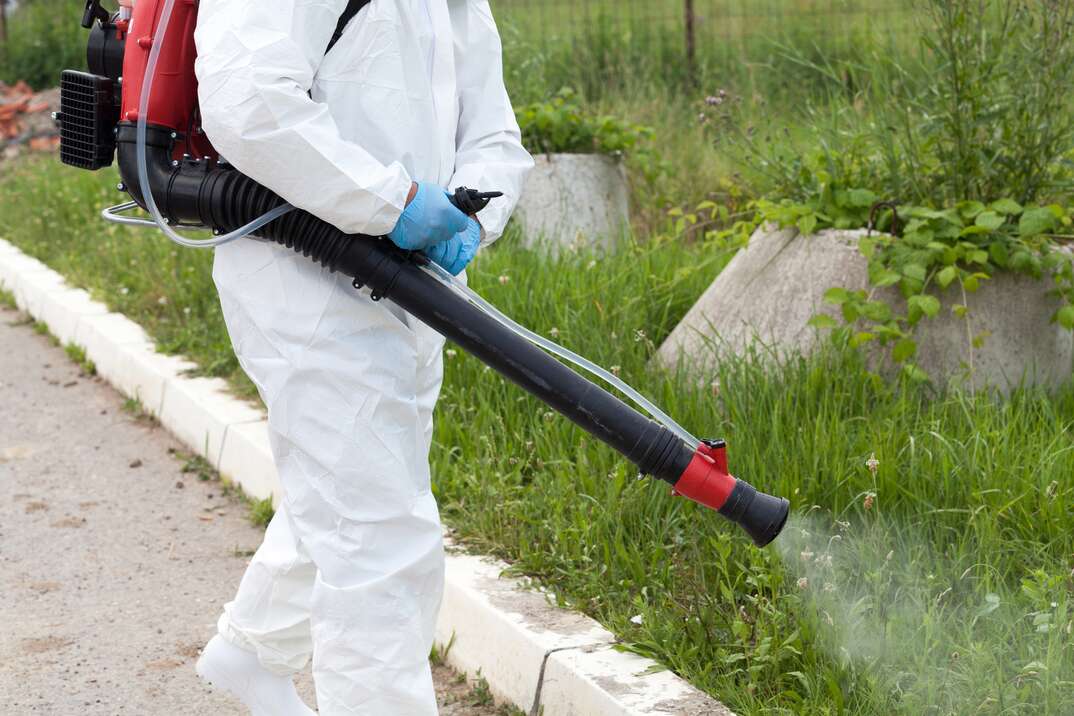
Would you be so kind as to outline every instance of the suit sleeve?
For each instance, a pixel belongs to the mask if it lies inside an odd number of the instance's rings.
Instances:
[[[449,187],[465,186],[477,189],[503,191],[505,197],[492,201],[479,217],[483,229],[483,243],[490,243],[500,236],[520,196],[526,175],[533,166],[533,159],[522,146],[520,132],[503,80],[502,43],[487,0],[468,0],[451,7],[455,46],[455,58],[460,113],[456,141],[456,167]]]
[[[203,127],[218,151],[235,167],[293,204],[349,233],[385,234],[393,228],[405,205],[412,179],[400,163],[382,164],[360,146],[343,138],[326,105],[314,101],[308,94],[327,45],[347,0],[201,0],[195,37],[198,53],[196,67]]]

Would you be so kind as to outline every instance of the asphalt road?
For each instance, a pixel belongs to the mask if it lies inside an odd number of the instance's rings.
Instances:
[[[0,714],[173,716],[245,714],[234,702],[202,685],[192,668],[202,645],[213,635],[219,610],[237,585],[250,554],[260,544],[261,530],[248,523],[245,505],[221,494],[220,484],[185,471],[181,446],[163,429],[123,410],[124,399],[99,379],[86,375],[46,336],[36,333],[19,312],[0,308]],[[446,667],[436,669],[442,716],[487,716],[503,713]],[[312,681],[307,673],[297,680],[306,702],[314,705]]]

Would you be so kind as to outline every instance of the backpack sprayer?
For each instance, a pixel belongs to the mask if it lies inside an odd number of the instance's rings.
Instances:
[[[183,246],[211,247],[252,234],[286,246],[332,270],[354,277],[354,287],[369,286],[373,300],[389,299],[626,457],[644,474],[671,483],[673,492],[713,509],[742,527],[759,547],[768,544],[781,532],[789,512],[789,501],[763,493],[729,474],[724,441],[699,441],[626,383],[589,361],[519,326],[422,254],[403,251],[383,237],[347,235],[330,224],[296,208],[226,163],[201,130],[194,67],[197,0],[123,0],[118,13],[108,13],[97,0],[86,0],[82,25],[91,30],[88,45],[89,73],[66,69],[61,78],[61,110],[56,117],[61,129],[61,161],[90,171],[111,165],[115,156],[122,181],[119,187],[134,200],[103,210],[102,217],[112,222],[156,227]],[[462,212],[474,215],[500,194],[457,187],[452,200]],[[568,361],[619,389],[656,419],[650,419],[552,357]],[[212,230],[213,238],[192,240],[174,231],[184,227]],[[126,213],[139,207],[150,213],[152,221]]]

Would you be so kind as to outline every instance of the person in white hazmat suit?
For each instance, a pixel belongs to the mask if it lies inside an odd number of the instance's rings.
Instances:
[[[214,275],[228,329],[241,364],[268,407],[270,442],[283,490],[282,502],[197,667],[202,678],[240,698],[255,716],[293,716],[314,714],[299,698],[290,678],[312,658],[318,708],[321,716],[402,716],[436,714],[436,702],[428,660],[443,582],[442,534],[428,467],[433,411],[442,379],[442,337],[397,308],[352,287],[351,280],[274,243],[243,239],[216,249]],[[201,0],[196,33],[199,99],[205,132],[224,158],[293,204],[350,233],[386,235],[405,248],[420,249],[456,274],[477,248],[501,235],[530,166],[503,82],[500,39],[487,0],[373,0],[348,23],[340,40],[324,54],[347,0]],[[444,190],[460,186],[505,192],[480,214],[480,224],[448,204]]]

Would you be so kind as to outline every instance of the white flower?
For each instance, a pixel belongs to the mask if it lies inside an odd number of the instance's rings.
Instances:
[[[558,328],[554,327],[552,327],[549,331],[549,335],[552,337],[558,337],[560,332]]]
[[[876,458],[875,453],[872,453],[870,457],[866,462],[867,467],[871,473],[876,474],[880,464],[879,460]]]
[[[446,349],[445,354],[448,358],[452,358],[456,357],[457,353],[458,352],[454,349]]]
[[[630,622],[639,625],[643,624],[644,619],[642,614],[637,614],[630,618]]]
[[[162,306],[167,305],[168,301],[167,297],[162,295],[158,298],[157,303]]]
[[[806,577],[802,577],[797,580],[797,584],[798,588],[803,590],[807,589],[809,585],[809,581]]]
[[[120,288],[120,293],[123,295],[128,295],[129,293],[129,289],[125,286]]]
[[[509,282],[510,278],[508,275],[500,275],[498,280],[501,285],[505,285]]]

